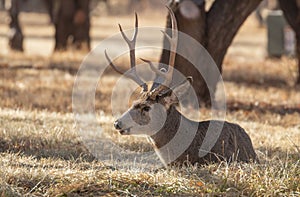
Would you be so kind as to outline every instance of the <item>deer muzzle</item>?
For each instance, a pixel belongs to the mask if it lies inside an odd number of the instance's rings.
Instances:
[[[114,122],[114,126],[116,130],[118,130],[121,135],[128,135],[130,133],[130,129],[132,128],[128,127],[130,128],[125,128],[124,130],[122,122],[123,121],[117,120]]]

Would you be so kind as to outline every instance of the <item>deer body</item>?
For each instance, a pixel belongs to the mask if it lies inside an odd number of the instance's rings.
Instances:
[[[174,144],[175,147],[169,144],[170,140],[174,138],[180,126],[179,124],[183,124],[184,132],[188,133],[196,127],[197,127],[197,131],[190,144],[180,156],[171,162],[175,164],[187,162],[187,161],[192,164],[198,163],[199,164],[206,164],[210,162],[218,162],[222,160],[229,161],[240,161],[244,162],[257,161],[257,157],[252,145],[251,139],[245,131],[239,125],[226,122],[225,121],[220,135],[215,145],[206,156],[200,158],[198,154],[203,141],[206,135],[210,123],[213,122],[212,125],[220,125],[224,122],[217,121],[211,121],[195,122],[190,120],[185,117],[173,106],[168,110],[166,122],[162,129],[150,137],[152,140],[154,148],[160,156],[164,163],[170,163],[172,151],[178,147],[175,146],[182,146],[178,140],[178,144]],[[166,144],[169,148],[161,150]]]
[[[256,162],[257,158],[250,139],[244,130],[238,125],[226,122],[211,121],[199,122],[192,121],[183,116],[176,108],[180,99],[187,95],[187,91],[191,88],[192,77],[188,77],[184,82],[174,87],[169,87],[172,83],[174,66],[177,46],[178,42],[178,31],[175,15],[169,7],[172,24],[172,37],[163,32],[170,43],[170,54],[168,70],[163,69],[159,70],[148,60],[143,59],[157,75],[150,90],[148,90],[147,83],[143,82],[136,72],[135,61],[135,48],[138,31],[138,19],[136,14],[135,32],[131,41],[125,34],[119,24],[120,30],[124,39],[128,44],[130,51],[131,70],[126,73],[122,71],[113,64],[105,50],[105,55],[111,67],[117,72],[135,81],[143,90],[139,100],[135,101],[131,108],[115,121],[114,126],[121,135],[145,135],[149,136],[156,151],[164,164],[183,164],[184,162],[204,164],[210,162],[216,162],[221,160],[230,161],[239,161],[248,162],[252,160]],[[216,136],[215,145],[209,150],[204,150],[208,153],[204,156],[200,157],[199,152],[207,133],[210,123],[212,124],[212,133],[218,126],[222,130],[219,136]]]

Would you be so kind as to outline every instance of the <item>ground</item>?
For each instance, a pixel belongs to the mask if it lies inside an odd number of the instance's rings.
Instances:
[[[250,135],[261,164],[222,163],[205,166],[194,166],[145,170],[107,165],[93,156],[84,145],[77,131],[72,112],[72,90],[77,71],[86,53],[71,49],[67,52],[52,54],[53,42],[53,28],[49,24],[49,20],[44,14],[23,14],[22,20],[25,36],[25,54],[10,51],[7,46],[7,18],[6,13],[0,12],[0,122],[0,196],[7,196],[113,196],[117,195],[128,196],[147,196],[184,195],[188,196],[207,195],[252,196],[300,195],[300,97],[299,86],[294,85],[296,77],[296,60],[285,57],[281,59],[266,59],[266,30],[258,27],[253,17],[248,20],[238,34],[225,59],[223,76],[227,103],[227,120],[241,125]],[[96,111],[99,123],[108,135],[123,148],[134,150],[152,150],[146,140],[129,137],[120,137],[112,125],[114,118],[111,111],[111,92],[119,76],[108,69],[101,80],[101,85],[96,92]],[[117,24],[121,23],[125,29],[133,27],[133,16],[102,16],[92,17],[93,28],[91,34],[93,39],[92,46],[94,47],[102,40],[118,32]],[[151,19],[148,12],[140,14],[140,26],[164,26],[165,13],[151,12]],[[201,118],[210,119],[210,109],[201,109]],[[118,61],[123,67],[128,66],[128,60],[125,58]],[[159,37],[155,40],[140,38],[143,42],[160,42]]]

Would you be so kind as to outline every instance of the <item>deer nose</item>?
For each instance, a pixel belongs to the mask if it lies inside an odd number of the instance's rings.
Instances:
[[[115,129],[119,130],[122,129],[122,122],[118,120],[117,119],[114,123],[114,125]]]

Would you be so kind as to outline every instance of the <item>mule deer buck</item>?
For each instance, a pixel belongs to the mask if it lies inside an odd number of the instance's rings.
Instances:
[[[169,41],[171,45],[169,66],[167,71],[157,69],[149,60],[141,59],[148,64],[153,71],[165,79],[163,84],[155,85],[148,91],[147,85],[136,73],[135,47],[138,30],[138,18],[136,14],[135,32],[132,40],[127,38],[120,25],[119,26],[122,36],[129,46],[130,54],[131,70],[125,73],[115,66],[105,50],[105,55],[111,67],[117,72],[133,80],[142,87],[143,92],[138,100],[134,102],[133,106],[118,119],[114,123],[114,127],[122,135],[144,135],[148,136],[152,142],[155,149],[163,163],[168,164],[183,164],[186,162],[193,164],[197,163],[201,164],[205,164],[209,162],[217,162],[221,160],[230,161],[240,161],[244,162],[257,161],[257,157],[252,145],[251,140],[245,131],[238,125],[226,122],[216,121],[211,121],[195,122],[185,117],[178,111],[176,107],[179,103],[179,99],[184,96],[186,92],[191,86],[192,78],[188,76],[187,80],[174,88],[168,88],[172,81],[175,58],[178,39],[177,23],[174,13],[169,9],[172,21],[172,37],[163,32]],[[223,125],[221,133],[215,144],[207,155],[203,157],[199,157],[199,149],[204,139],[210,123],[217,125]],[[181,144],[180,140],[176,143],[170,145],[170,142],[175,136],[180,127],[187,135],[193,128],[196,128],[195,135],[186,149],[179,155],[174,157],[174,150],[180,148]],[[183,136],[182,141],[185,140]],[[167,145],[169,146],[163,149]]]

